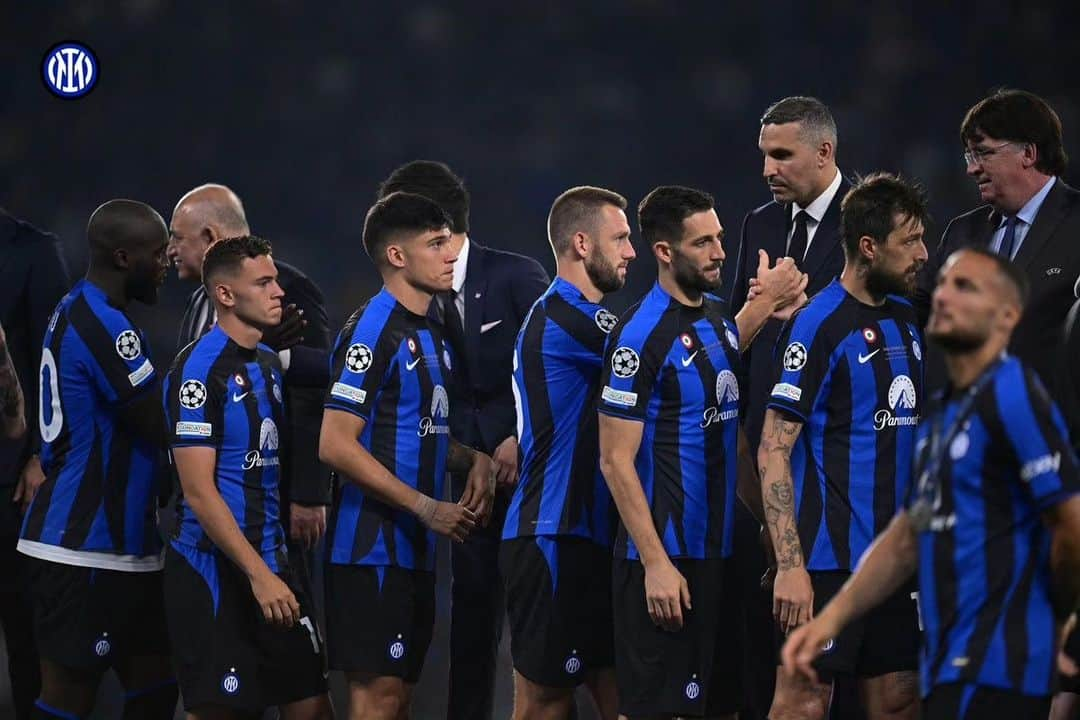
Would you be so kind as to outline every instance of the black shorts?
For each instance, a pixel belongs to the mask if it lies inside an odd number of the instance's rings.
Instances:
[[[204,552],[188,548],[179,551],[170,545],[166,555],[165,574],[166,607],[173,646],[173,657],[185,710],[191,711],[202,706],[223,706],[247,712],[287,704],[327,692],[324,649],[306,582],[289,567],[277,573],[295,595],[300,607],[301,622],[288,629],[266,623],[245,575],[219,551]]]
[[[611,550],[584,538],[568,536],[549,537],[537,536],[517,538],[501,542],[499,561],[506,588],[506,602],[511,638],[511,652],[515,669],[527,679],[541,686],[571,688],[583,682],[588,671],[614,666],[611,594]]]
[[[957,683],[935,686],[922,703],[922,720],[1018,720],[1046,720],[1050,709],[1051,696],[1030,696],[995,688]]]
[[[401,678],[407,683],[414,684],[418,681],[433,634],[435,613],[435,573],[392,566],[360,566],[328,563],[326,567],[325,593],[330,667],[335,670]]]
[[[725,598],[724,583],[729,564],[723,559],[675,559],[674,564],[687,580],[693,609],[683,609],[683,627],[677,632],[664,631],[652,622],[646,606],[644,584],[644,569],[639,560],[617,559],[613,561],[612,592],[614,611],[615,655],[620,714],[631,716],[654,715],[707,716],[730,714],[738,711],[740,695],[738,679],[740,649],[733,630],[736,615],[732,599]]]
[[[104,671],[123,659],[154,656],[168,657],[170,653],[163,601],[162,572],[129,572],[76,566],[27,557],[36,643],[41,657],[70,668]]]
[[[837,675],[849,675],[866,678],[902,671],[914,671],[918,670],[920,633],[917,603],[912,595],[916,590],[915,583],[909,583],[861,618],[848,624],[824,651],[814,663],[820,679],[827,682]],[[814,611],[815,617],[837,593],[850,576],[848,571],[811,571],[810,576],[814,594]],[[782,648],[785,637],[776,627],[777,649]]]

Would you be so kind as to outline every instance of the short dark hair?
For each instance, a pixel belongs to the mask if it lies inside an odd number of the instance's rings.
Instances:
[[[399,191],[391,193],[379,200],[371,207],[366,215],[363,232],[363,243],[367,252],[380,268],[385,262],[382,252],[396,234],[404,232],[420,232],[428,230],[438,230],[450,226],[451,221],[447,213],[434,201],[421,195]]]
[[[781,99],[767,108],[761,120],[761,125],[774,124],[801,123],[803,139],[811,139],[817,142],[828,140],[835,146],[837,142],[837,129],[835,120],[828,107],[819,99],[807,96],[792,96]]]
[[[271,244],[266,240],[253,234],[223,239],[210,245],[204,256],[202,266],[202,275],[204,286],[212,297],[214,280],[222,274],[235,274],[242,265],[243,260],[272,254]]]
[[[1028,91],[1009,89],[999,89],[973,106],[966,114],[961,125],[960,134],[963,143],[976,143],[987,137],[1010,142],[1031,143],[1037,148],[1036,169],[1047,175],[1060,175],[1065,172],[1068,160],[1062,141],[1062,124],[1057,114],[1044,99]]]
[[[114,199],[101,204],[90,216],[86,232],[92,261],[95,257],[101,259],[118,249],[132,249],[142,245],[168,236],[168,229],[159,213],[146,203],[128,199]]]
[[[859,239],[867,235],[877,243],[882,243],[898,225],[894,221],[894,216],[900,214],[903,223],[917,220],[926,226],[929,221],[925,192],[919,184],[907,182],[898,175],[887,173],[874,173],[857,179],[841,202],[841,226],[846,256],[851,260],[859,257]]]
[[[987,259],[992,262],[997,272],[1016,293],[1022,309],[1026,307],[1030,296],[1030,283],[1026,274],[1018,265],[1005,257],[980,246],[968,246],[955,251],[953,255],[961,253],[970,253]]]
[[[643,240],[650,245],[661,241],[680,242],[683,234],[683,220],[697,213],[714,209],[714,198],[708,193],[688,187],[673,186],[659,186],[648,193],[638,206],[638,221]]]
[[[381,199],[395,192],[405,192],[423,196],[437,203],[450,218],[450,231],[456,234],[467,233],[469,229],[468,223],[470,199],[462,178],[456,175],[445,163],[426,160],[414,160],[397,168],[379,186],[377,199]]]
[[[556,254],[565,253],[570,247],[570,239],[577,231],[594,231],[597,212],[605,206],[613,206],[625,211],[627,204],[626,199],[619,194],[603,188],[591,186],[578,186],[565,191],[557,197],[552,206],[548,218],[548,230],[549,240]]]

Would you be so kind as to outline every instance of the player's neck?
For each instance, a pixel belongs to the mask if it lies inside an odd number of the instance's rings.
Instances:
[[[251,350],[256,348],[263,335],[262,329],[251,325],[243,321],[228,311],[222,312],[222,308],[217,307],[217,324],[228,337],[241,347]]]
[[[557,263],[557,276],[576,287],[585,297],[589,302],[599,303],[604,294],[594,285],[585,268],[584,263],[580,262],[566,261],[559,259]]]
[[[876,295],[869,290],[867,282],[869,275],[869,268],[865,266],[858,266],[854,267],[850,264],[845,264],[840,279],[842,285],[848,293],[864,304],[874,306],[881,306],[885,301],[885,297]]]
[[[971,351],[945,354],[945,363],[950,382],[954,388],[962,390],[971,386],[983,373],[990,366],[1002,355],[1005,350],[1006,343],[999,341],[989,340],[981,346]]]
[[[85,276],[86,280],[98,287],[105,293],[111,305],[120,309],[126,308],[129,303],[129,299],[124,292],[124,278],[113,273],[101,271],[91,265]]]
[[[409,311],[417,315],[425,316],[431,304],[433,294],[410,284],[403,278],[400,272],[384,278],[385,288],[392,297]]]

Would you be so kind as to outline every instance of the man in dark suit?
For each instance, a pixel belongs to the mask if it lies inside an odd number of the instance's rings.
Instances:
[[[763,174],[774,199],[750,212],[744,220],[737,257],[724,284],[730,291],[731,313],[737,313],[745,303],[763,251],[771,260],[790,256],[808,277],[807,296],[812,296],[838,276],[845,263],[840,231],[840,204],[850,187],[836,165],[837,132],[835,122],[827,106],[815,97],[791,96],[769,106],[761,120],[759,144],[764,159]],[[757,591],[757,579],[766,569],[766,560],[755,542],[760,527],[745,508],[737,504],[736,536],[738,548],[736,567],[744,593],[744,716],[765,717],[771,703],[776,660],[772,647],[771,591],[767,597]],[[783,322],[770,318],[745,352],[743,365],[748,371],[744,428],[753,453],[759,444],[766,403],[773,383],[773,353]]]
[[[331,501],[329,472],[318,462],[318,432],[321,424],[323,395],[329,378],[328,355],[330,343],[328,322],[322,293],[307,276],[295,267],[275,258],[279,284],[285,294],[282,326],[262,340],[279,352],[285,374],[286,409],[293,460],[282,479],[281,494],[290,552],[305,556],[305,569],[312,559],[308,556],[326,530],[326,507]],[[250,234],[242,203],[235,193],[225,186],[209,184],[197,187],[182,197],[174,210],[170,225],[169,258],[181,279],[200,283],[189,299],[181,323],[178,350],[203,335],[215,322],[214,310],[201,283],[203,256],[210,245],[220,239]]]
[[[537,260],[479,245],[468,237],[469,195],[462,181],[443,163],[416,160],[396,169],[379,187],[380,198],[398,190],[422,195],[438,203],[451,218],[452,243],[458,255],[454,270],[453,291],[433,300],[430,316],[442,323],[455,353],[454,394],[450,407],[450,427],[453,438],[492,456],[500,488],[492,518],[487,527],[473,532],[465,543],[452,546],[452,599],[450,679],[448,717],[452,720],[479,720],[492,717],[495,666],[504,613],[503,584],[498,571],[498,546],[510,493],[508,489],[516,481],[518,457],[515,404],[511,386],[513,351],[517,333],[529,309],[551,281]],[[465,475],[451,475],[452,499],[456,500],[465,489]]]
[[[44,479],[37,453],[40,444],[38,416],[39,372],[43,336],[53,310],[70,285],[58,239],[0,210],[0,322],[6,336],[6,349],[23,389],[27,432],[16,440],[0,436],[0,578],[0,621],[3,625],[17,719],[28,718],[40,688],[39,665],[33,639],[29,600],[25,592],[21,556],[14,550],[21,524],[21,516]]]
[[[1051,107],[1040,97],[1022,90],[999,90],[970,108],[960,127],[967,173],[976,183],[985,205],[951,220],[922,274],[915,303],[921,324],[929,315],[929,300],[941,265],[952,252],[966,246],[984,247],[1009,258],[1026,273],[1032,296],[1012,337],[1009,350],[1034,369],[1053,394],[1055,383],[1055,364],[1062,346],[1063,325],[1074,299],[1073,288],[1080,271],[1080,193],[1060,180],[1067,166],[1060,119]],[[941,386],[940,362],[928,364],[927,389]]]

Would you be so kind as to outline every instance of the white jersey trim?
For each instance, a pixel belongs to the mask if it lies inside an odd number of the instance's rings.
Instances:
[[[74,550],[20,538],[16,549],[23,554],[43,560],[67,565],[128,572],[152,572],[162,570],[164,565],[164,552],[156,556],[119,555],[110,553]]]

